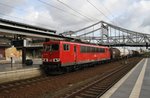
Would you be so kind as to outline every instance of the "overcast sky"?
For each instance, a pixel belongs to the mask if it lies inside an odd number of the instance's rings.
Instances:
[[[51,29],[57,30],[58,34],[59,33],[70,30],[77,30],[89,25],[97,22],[101,20],[109,22],[131,30],[137,31],[150,34],[150,0],[58,0],[7,0],[0,0],[0,17],[5,19],[26,23],[32,25],[40,26]],[[95,7],[91,6],[92,3]]]

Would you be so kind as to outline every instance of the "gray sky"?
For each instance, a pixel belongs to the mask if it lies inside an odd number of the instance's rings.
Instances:
[[[103,20],[113,24],[118,25],[125,28],[136,31],[150,34],[150,0],[58,0],[8,0],[0,0],[0,17],[6,19],[12,20],[29,24],[33,25],[40,26],[51,29],[54,29],[58,31],[58,33],[70,30],[77,30],[84,27],[97,22],[101,20]],[[90,4],[92,4],[97,8],[95,8]]]

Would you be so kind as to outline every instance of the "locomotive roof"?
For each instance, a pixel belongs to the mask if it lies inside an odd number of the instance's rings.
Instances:
[[[82,42],[70,41],[66,41],[62,40],[64,41],[60,40],[51,40],[47,42],[44,42],[45,44],[51,42],[57,43],[62,42],[68,43],[72,43],[84,45],[93,46],[100,46],[104,48],[109,47],[107,46],[102,45],[91,43]]]

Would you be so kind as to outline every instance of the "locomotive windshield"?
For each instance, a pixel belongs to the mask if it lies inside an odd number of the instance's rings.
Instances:
[[[51,44],[49,45],[44,45],[44,51],[58,51],[59,49],[59,45],[57,44]]]

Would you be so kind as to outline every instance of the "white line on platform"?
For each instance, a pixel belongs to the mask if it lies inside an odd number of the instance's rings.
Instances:
[[[104,95],[99,98],[110,98],[115,91],[121,86],[124,82],[132,73],[141,63],[144,59],[142,59],[132,70],[128,73],[120,80],[111,88],[104,94],[102,94]]]
[[[140,93],[143,81],[144,77],[147,64],[147,58],[142,69],[142,71],[141,71],[139,76],[136,82],[136,84],[135,84],[133,89],[129,97],[130,98],[139,98]]]

